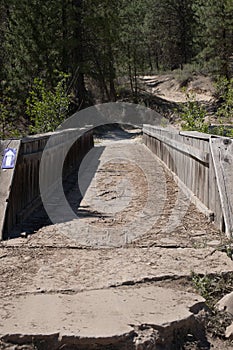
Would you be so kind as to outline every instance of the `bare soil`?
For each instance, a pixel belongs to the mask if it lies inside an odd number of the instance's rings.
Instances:
[[[191,93],[195,95],[195,100],[202,102],[213,102],[216,91],[213,82],[210,77],[201,75],[190,75],[186,77],[182,71],[179,73],[173,74],[155,75],[145,76],[141,77],[141,80],[152,94],[162,98],[168,101],[178,103],[183,103],[187,101],[186,94]]]

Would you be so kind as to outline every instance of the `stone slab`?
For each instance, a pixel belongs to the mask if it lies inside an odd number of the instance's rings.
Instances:
[[[187,326],[192,322],[194,315],[191,309],[197,311],[203,308],[205,300],[198,295],[154,286],[149,286],[138,288],[128,288],[97,290],[70,295],[59,294],[51,295],[26,295],[13,299],[5,299],[1,301],[0,316],[0,333],[3,338],[10,335],[29,336],[56,334],[59,333],[60,338],[69,336],[83,338],[104,338],[119,337],[130,333],[136,327],[142,325],[149,325],[159,329],[171,327],[179,327],[179,323],[187,322]]]
[[[23,251],[19,249],[5,248],[0,249],[1,263],[1,270],[5,273],[1,275],[0,286],[0,296],[3,297],[10,294],[51,292],[66,291],[80,291],[94,289],[106,288],[112,286],[119,286],[123,284],[135,284],[148,281],[161,281],[167,279],[173,280],[183,277],[190,277],[193,272],[197,274],[219,274],[233,272],[233,262],[225,253],[209,248],[204,249],[178,248],[135,248],[103,249],[93,250],[41,248],[32,247],[27,249],[24,245]],[[21,271],[20,278],[19,284],[19,271]]]
[[[190,277],[193,272],[199,274],[208,274],[215,273],[219,274],[233,271],[233,262],[223,253],[209,249],[161,249],[163,248],[139,249],[132,249],[103,250],[99,252],[71,251],[64,253],[62,257],[56,254],[53,258],[48,256],[48,261],[41,264],[37,273],[35,274],[29,290],[37,290],[38,287],[44,290],[55,290],[71,288],[75,290],[95,288],[102,288],[114,285],[129,284],[135,284],[141,281],[160,281],[166,279],[173,279],[183,277]]]

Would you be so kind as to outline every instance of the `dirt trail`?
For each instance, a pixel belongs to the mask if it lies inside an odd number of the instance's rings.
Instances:
[[[141,142],[141,138],[127,138],[121,133],[116,133],[107,138],[96,140],[96,147],[84,162],[80,171],[84,193],[84,198],[78,208],[79,194],[77,184],[67,197],[78,216],[77,220],[43,227],[36,233],[25,238],[13,239],[0,244],[0,282],[1,310],[0,332],[5,342],[29,343],[36,339],[40,344],[44,341],[51,350],[59,348],[66,349],[147,349],[148,342],[161,343],[161,337],[167,339],[163,345],[170,344],[183,328],[183,340],[190,330],[196,329],[197,321],[194,310],[203,311],[203,299],[197,295],[189,282],[192,274],[211,273],[215,274],[230,273],[233,269],[233,264],[226,254],[218,249],[224,242],[224,238],[212,224],[193,206],[179,189],[156,158]],[[90,319],[98,320],[99,324],[94,335]],[[97,315],[100,310],[99,300],[105,300],[108,308],[101,308],[102,316]],[[126,319],[121,317],[121,308],[126,308]],[[196,349],[199,340],[195,340],[189,349]],[[144,305],[149,294],[152,302]],[[158,310],[154,305],[160,304],[164,306]],[[59,317],[60,323],[53,315],[53,311]],[[153,325],[143,329],[142,324]],[[96,163],[96,155],[98,155],[98,167]],[[39,313],[42,307],[44,316]],[[87,178],[86,173],[94,175]],[[173,307],[180,304],[181,309]],[[112,305],[110,300],[117,300]],[[38,348],[46,349],[45,345]]]
[[[180,70],[180,77],[178,73],[174,74],[155,75],[145,76],[141,77],[141,80],[145,85],[150,93],[171,102],[181,103],[186,102],[186,92],[193,93],[197,101],[208,103],[214,100],[215,89],[213,83],[210,78],[206,76],[198,75],[189,76],[185,79],[185,74]]]

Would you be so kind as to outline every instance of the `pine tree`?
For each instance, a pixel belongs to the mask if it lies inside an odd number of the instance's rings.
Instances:
[[[231,74],[230,60],[233,50],[233,15],[232,17],[233,9],[233,4],[232,0],[207,0],[205,1],[198,1],[196,8],[196,12],[198,16],[201,30],[199,33],[199,38],[203,47],[200,57],[206,61],[210,68],[211,72],[225,76],[229,79]]]
[[[46,78],[48,85],[53,85],[54,76],[53,71],[60,68],[60,49],[59,45],[60,35],[60,9],[57,5],[57,1],[50,1],[49,4],[44,1],[33,0],[29,3],[25,0],[19,1],[11,0],[9,7],[9,11],[6,38],[4,46],[4,50],[8,59],[5,63],[4,68],[10,87],[19,96],[26,95],[31,83],[36,76],[42,76]]]
[[[171,69],[181,67],[185,64],[191,61],[192,57],[194,56],[193,43],[193,36],[195,24],[195,19],[191,0],[165,0],[162,2],[158,0],[154,1],[152,0],[151,3],[152,12],[151,23],[151,32],[154,39],[154,49],[157,69],[160,62],[165,69],[169,68]]]
[[[123,0],[122,3],[119,14],[121,20],[120,25],[120,41],[118,62],[119,70],[120,72],[127,73],[130,81],[131,90],[137,102],[138,88],[138,83],[137,79],[139,74],[152,67],[152,61],[149,42],[148,23],[147,13],[148,11],[148,1],[141,2],[137,1],[132,1],[130,2]]]
[[[85,31],[84,35],[86,48],[85,53],[87,74],[96,80],[102,93],[102,100],[115,101],[116,97],[115,85],[116,73],[116,56],[115,52],[117,51],[118,43],[118,30],[119,26],[118,17],[119,1],[113,0],[114,1],[104,0],[105,1],[97,0],[85,2],[84,21],[84,25]]]

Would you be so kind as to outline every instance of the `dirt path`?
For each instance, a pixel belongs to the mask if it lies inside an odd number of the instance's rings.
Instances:
[[[141,80],[152,94],[162,98],[168,101],[179,103],[187,102],[186,92],[194,94],[197,101],[204,102],[208,103],[214,100],[215,89],[213,83],[209,77],[200,75],[196,75],[188,74],[187,76],[185,72],[180,71],[180,73],[177,72],[173,74],[155,75],[145,76],[141,77]]]
[[[167,325],[186,321],[192,316],[184,307],[182,317],[171,306],[185,303],[184,293],[192,293],[187,298],[191,300],[195,291],[189,281],[193,273],[200,274],[217,274],[228,273],[233,270],[233,264],[226,254],[216,249],[224,243],[224,239],[216,229],[188,200],[178,188],[155,157],[141,142],[140,138],[124,139],[121,134],[115,134],[114,139],[97,140],[96,147],[84,161],[80,170],[80,182],[84,195],[81,205],[77,207],[80,195],[75,185],[68,198],[78,217],[77,220],[43,227],[36,233],[25,238],[14,239],[0,244],[0,275],[1,317],[7,321],[0,324],[0,332],[6,341],[19,341],[15,334],[22,334],[24,341],[32,340],[33,329],[36,334],[45,334],[47,329],[42,328],[43,318],[35,316],[40,313],[40,304],[29,317],[27,312],[32,304],[38,303],[60,305],[60,300],[64,300],[64,310],[57,306],[61,319],[60,323],[53,319],[54,329],[49,322],[47,332],[57,331],[66,341],[58,345],[67,350],[67,335],[74,332],[77,337],[81,334],[69,321],[68,309],[75,313],[69,303],[76,303],[82,320],[81,328],[87,322],[85,334],[86,345],[79,343],[81,349],[92,349],[93,337],[89,324],[86,319],[88,312],[96,313],[98,308],[89,310],[89,305],[95,305],[108,292],[107,300],[117,293],[119,299],[131,300],[133,294],[134,305],[140,304],[136,317],[132,308],[128,311],[127,320],[118,320],[123,328],[116,331],[113,324],[110,332],[117,344],[108,349],[123,349],[122,342],[117,343],[115,337],[123,337],[126,345],[133,331],[139,334],[139,330],[134,327],[128,332],[121,331],[131,319],[138,319],[137,327],[149,322],[148,310],[142,313],[141,308],[147,288],[152,288],[153,302],[160,303],[159,292],[156,299],[156,288],[165,288],[161,295],[172,290],[177,295],[173,302],[168,298],[162,309],[153,311],[164,316],[167,308],[172,311],[170,320],[164,321]],[[103,334],[103,319],[109,315],[105,311],[99,319],[102,339],[109,337]],[[86,300],[87,306],[80,312],[79,298]],[[108,309],[113,318],[120,312],[117,308],[111,311],[111,302]],[[153,318],[154,329],[161,329],[161,325]],[[133,293],[139,288],[142,299]],[[68,329],[64,330],[63,313]],[[133,347],[137,349],[146,349],[146,340],[143,347]],[[104,341],[97,346],[104,349]],[[92,291],[98,291],[92,298]],[[49,314],[56,310],[51,307]],[[56,349],[55,345],[51,345],[50,349]],[[75,314],[71,317],[79,317]],[[31,321],[27,321],[27,315]]]

